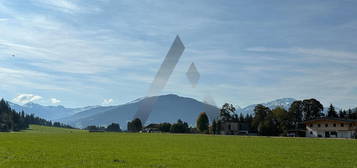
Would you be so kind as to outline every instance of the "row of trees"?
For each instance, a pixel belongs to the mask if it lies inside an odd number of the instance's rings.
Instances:
[[[334,106],[331,104],[328,109],[327,116],[329,117],[345,119],[357,119],[357,108],[353,109],[343,110],[342,109],[337,112]]]
[[[27,129],[29,126],[29,124],[34,124],[48,126],[72,128],[71,126],[67,125],[57,122],[53,122],[37,117],[32,114],[29,115],[24,113],[23,111],[18,113],[14,110],[10,108],[9,104],[3,99],[1,99],[0,102],[0,132],[17,131],[24,130],[22,129]]]
[[[115,132],[120,132],[122,131],[119,124],[117,123],[113,123],[111,124],[106,127],[97,126],[93,125],[88,126],[84,129],[91,131],[100,131]]]
[[[303,121],[310,120],[322,117],[338,118],[347,119],[357,119],[357,109],[353,110],[349,109],[348,111],[342,109],[338,114],[337,112],[332,104],[329,107],[326,114],[324,112],[324,107],[318,100],[314,99],[306,99],[301,101],[294,101],[288,110],[286,110],[282,107],[278,107],[272,110],[262,105],[257,105],[254,110],[254,117],[251,125],[252,125],[259,135],[275,136],[278,135],[286,135],[288,130],[294,129],[296,130],[300,129],[304,129]]]
[[[219,134],[221,130],[221,124],[226,121],[233,122],[238,122],[240,126],[245,124],[245,128],[251,131],[256,131],[258,135],[273,136],[283,135],[287,135],[288,130],[300,130],[304,129],[303,121],[310,120],[322,117],[338,118],[347,119],[357,119],[357,109],[341,110],[337,113],[334,106],[331,104],[327,111],[325,115],[323,106],[317,99],[307,99],[303,100],[294,101],[291,105],[288,110],[287,110],[282,107],[278,107],[271,109],[260,104],[255,107],[253,115],[247,114],[245,116],[241,113],[239,117],[233,105],[227,103],[223,105],[220,111],[219,115],[212,123],[210,132],[214,134]],[[205,113],[201,113],[198,118],[196,122],[197,128],[200,132],[205,133],[209,132],[208,118]]]
[[[179,119],[177,122],[172,124],[167,122],[161,123],[158,125],[158,129],[162,132],[181,133],[191,133],[193,132],[192,128],[190,128],[187,122],[183,122],[183,121]],[[143,128],[143,126],[140,119],[137,118],[129,122],[128,123],[128,132],[138,132],[142,130]]]
[[[338,113],[332,103],[325,114],[323,105],[317,99],[306,99],[302,100],[294,101],[287,110],[282,107],[278,107],[271,109],[260,104],[254,108],[254,114],[249,114],[243,115],[242,113],[238,115],[234,106],[228,103],[224,104],[220,110],[218,117],[213,120],[211,125],[208,117],[205,112],[200,113],[196,121],[196,128],[191,128],[187,123],[180,120],[173,124],[165,122],[158,125],[158,129],[162,132],[181,133],[193,133],[197,132],[219,134],[221,130],[221,124],[228,121],[231,122],[238,122],[240,126],[245,124],[245,129],[256,132],[258,135],[271,136],[287,135],[288,130],[297,130],[304,129],[303,121],[322,117],[324,116],[336,118],[351,119],[357,119],[357,109],[353,110],[340,110]],[[137,118],[127,123],[128,132],[138,132],[143,129],[143,125],[140,120]]]

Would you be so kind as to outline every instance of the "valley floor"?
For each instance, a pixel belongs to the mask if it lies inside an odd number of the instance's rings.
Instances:
[[[90,168],[134,167],[149,168],[172,168],[179,167],[186,168],[190,167],[215,168],[240,167],[248,168],[269,167],[287,167],[292,168],[297,167],[316,168],[320,167],[331,168],[357,167],[357,140],[330,139],[286,138],[251,137],[231,136],[192,135],[172,134],[147,134],[125,133],[90,133],[85,131],[57,128],[52,128],[32,125],[30,130],[12,133],[0,133],[0,167],[9,168],[79,168],[77,167]]]

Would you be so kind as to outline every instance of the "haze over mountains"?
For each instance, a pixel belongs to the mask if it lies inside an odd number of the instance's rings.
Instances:
[[[11,108],[19,112],[23,110],[25,113],[29,114],[33,114],[36,116],[49,120],[55,120],[78,113],[79,112],[91,109],[96,107],[98,106],[92,106],[77,108],[67,108],[63,106],[60,105],[56,106],[45,106],[31,102],[27,103],[23,105],[22,106],[11,102],[8,103],[11,107]]]
[[[33,103],[28,103],[22,106],[10,102],[11,107],[18,111],[24,110],[28,114],[32,113],[48,120],[59,121],[76,127],[83,128],[89,125],[101,125],[105,126],[114,122],[120,124],[122,128],[125,128],[128,121],[132,120],[134,115],[137,110],[139,105],[143,101],[144,97],[125,104],[113,106],[91,106],[80,108],[68,108],[61,106],[44,106]],[[194,125],[196,119],[200,112],[204,111],[208,113],[210,120],[211,120],[217,116],[219,112],[218,108],[201,102],[191,98],[183,97],[172,94],[164,95],[159,96],[154,106],[151,114],[147,123],[175,122],[179,119],[189,123],[190,125]],[[295,99],[289,98],[284,98],[261,104],[273,109],[278,106],[281,106],[287,109]],[[255,105],[250,105],[244,108],[237,108],[237,113],[252,114],[255,106]],[[144,99],[152,98],[151,96]]]

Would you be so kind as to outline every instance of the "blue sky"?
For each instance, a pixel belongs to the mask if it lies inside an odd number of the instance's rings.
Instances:
[[[178,1],[152,0],[135,1],[129,0],[99,0],[95,1],[79,0],[0,0],[0,96],[18,103],[23,103],[32,101],[46,105],[62,105],[73,107],[102,104],[107,105],[122,104],[146,95],[149,87],[175,36],[179,34],[186,48],[182,57],[162,94],[173,93],[202,100],[208,96],[212,97],[218,106],[225,102],[241,106],[268,101],[279,98],[288,97],[299,99],[315,97],[326,105],[332,103],[340,107],[347,108],[357,106],[357,39],[357,9],[357,2],[350,0],[336,0],[263,1],[240,1],[182,0]],[[192,88],[185,75],[187,70],[193,61],[202,76],[196,89]]]

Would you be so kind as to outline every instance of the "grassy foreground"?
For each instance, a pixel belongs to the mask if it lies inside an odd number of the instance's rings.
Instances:
[[[261,167],[282,167],[291,168],[298,167],[315,168],[319,167],[330,168],[357,167],[357,140],[318,139],[296,138],[278,138],[256,137],[226,136],[191,135],[163,134],[106,133],[90,133],[80,130],[73,130],[57,128],[52,128],[32,125],[30,130],[13,133],[0,133],[0,167],[9,168],[40,168],[44,167],[49,168],[76,168],[81,167],[86,168],[91,167],[95,168],[130,167],[155,168],[188,167],[218,168],[233,167],[250,167],[254,168]]]

